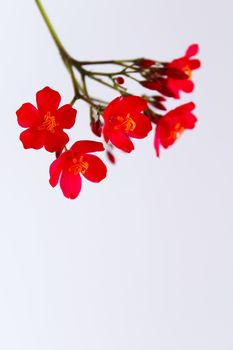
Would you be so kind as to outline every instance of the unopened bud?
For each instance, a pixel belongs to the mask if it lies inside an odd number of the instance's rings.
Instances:
[[[96,136],[101,137],[102,133],[102,130],[103,126],[100,120],[98,119],[99,120],[94,121],[96,120],[92,120],[90,124],[92,132],[96,135]]]
[[[115,79],[116,83],[118,83],[120,85],[124,84],[125,81],[123,77],[120,76]]]
[[[141,59],[137,61],[136,64],[137,65],[144,68],[148,68],[155,64],[155,61],[150,59]]]
[[[113,164],[117,163],[116,162],[115,156],[109,151],[106,151],[106,154],[109,161]]]

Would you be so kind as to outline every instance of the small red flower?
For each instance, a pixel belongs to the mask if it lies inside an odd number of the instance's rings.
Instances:
[[[173,110],[169,112],[158,121],[156,129],[154,141],[154,145],[156,153],[159,158],[160,152],[160,145],[162,145],[165,149],[172,145],[176,140],[183,132],[186,129],[193,129],[197,120],[197,119],[191,112],[196,107],[194,103],[190,102],[180,106]]]
[[[173,92],[175,98],[180,98],[179,91],[183,91],[187,93],[192,92],[194,88],[194,84],[191,79],[192,75],[192,71],[200,67],[200,60],[190,58],[197,54],[199,49],[197,44],[192,44],[187,50],[184,56],[180,58],[174,60],[167,65],[166,69],[168,77],[167,82],[167,88]],[[170,72],[174,71],[184,73],[186,74],[186,78],[178,78],[174,79]]]
[[[106,143],[110,140],[113,145],[122,150],[129,153],[135,148],[130,138],[131,137],[140,139],[146,137],[151,130],[152,126],[150,121],[148,117],[141,113],[148,107],[147,102],[143,98],[135,96],[128,96],[124,97],[120,96],[113,100],[105,109],[103,117],[105,122],[103,132]]]
[[[36,96],[37,108],[30,103],[25,103],[16,111],[19,125],[27,129],[20,134],[20,139],[26,149],[30,148],[39,149],[44,146],[47,151],[52,152],[61,151],[70,139],[63,129],[69,129],[74,125],[77,111],[69,104],[64,105],[58,109],[61,99],[60,93],[48,87],[45,88],[37,92]]]
[[[58,159],[53,162],[50,167],[50,179],[49,181],[52,187],[55,187],[60,180],[60,186],[64,195],[67,198],[74,199],[79,195],[81,188],[82,184],[81,173],[87,180],[98,183],[106,177],[107,169],[105,165],[100,158],[94,155],[88,154],[94,152],[105,151],[102,142],[88,141],[76,141],[70,150],[63,152]]]

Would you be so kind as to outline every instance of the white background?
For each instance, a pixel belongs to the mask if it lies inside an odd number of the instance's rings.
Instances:
[[[65,104],[72,98],[71,82],[33,0],[3,2],[1,6],[0,23],[1,55],[0,59],[1,147],[1,210],[0,233],[0,349],[5,350],[185,350],[233,350],[233,281],[232,160],[233,143],[232,86],[233,73],[232,28],[233,1],[147,0],[137,2],[130,0],[106,0],[66,1],[44,0],[44,4],[64,44],[73,55],[81,59],[107,59],[145,56],[151,58],[166,60],[181,56],[190,43],[199,42],[201,51],[202,69],[194,74],[196,89],[192,96],[184,96],[182,102],[193,100],[197,103],[196,115],[200,118],[195,130],[184,134],[174,147],[162,152],[161,159],[156,159],[153,147],[153,136],[136,143],[136,151],[130,155],[118,154],[117,166],[109,166],[109,177],[99,185],[85,181],[79,198],[73,202],[64,198],[59,188],[53,189],[48,185],[48,168],[54,156],[43,151],[24,150],[18,138],[21,131],[16,122],[15,112],[23,102],[35,102],[35,92],[47,85],[61,92]],[[80,138],[94,138],[88,130],[88,109],[79,102],[77,124],[72,133],[72,142]],[[104,89],[93,86],[95,94],[106,94],[111,98],[115,96]]]

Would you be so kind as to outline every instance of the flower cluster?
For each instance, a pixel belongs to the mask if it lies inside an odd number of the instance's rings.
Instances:
[[[154,147],[158,157],[160,153],[160,147],[169,148],[185,130],[194,128],[197,119],[192,113],[195,106],[193,102],[186,103],[161,115],[161,111],[166,111],[166,105],[167,98],[179,99],[181,91],[188,93],[193,91],[192,71],[200,67],[200,60],[192,58],[198,53],[198,47],[195,43],[187,49],[185,55],[168,63],[143,58],[134,60],[93,62],[98,64],[109,63],[121,66],[121,71],[110,73],[88,71],[85,67],[92,62],[81,62],[67,56],[66,65],[70,65],[70,70],[74,85],[75,95],[71,103],[59,107],[61,100],[61,94],[47,86],[36,93],[36,107],[30,103],[24,103],[16,112],[19,125],[26,129],[20,135],[20,139],[25,149],[32,148],[37,150],[44,147],[46,151],[54,153],[56,158],[52,163],[49,170],[50,176],[50,184],[53,188],[59,183],[65,197],[73,199],[79,195],[82,184],[82,176],[92,182],[100,182],[106,177],[107,168],[101,159],[92,153],[105,151],[110,162],[115,164],[114,147],[128,153],[134,150],[133,138],[140,139],[146,138],[155,125]],[[72,106],[80,98],[90,105],[90,127],[95,136],[102,138],[102,142],[87,140],[78,140],[68,149],[69,136],[63,129],[70,129],[75,125],[77,110]],[[109,103],[99,99],[90,97],[85,79],[87,77],[93,79],[116,90],[120,95]],[[127,91],[125,85],[126,79],[132,79],[147,89],[156,91],[158,94],[136,96]],[[82,86],[80,86],[73,73],[73,67],[82,73]],[[111,83],[101,79],[99,75],[109,79]]]

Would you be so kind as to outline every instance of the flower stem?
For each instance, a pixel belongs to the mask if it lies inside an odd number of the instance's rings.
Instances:
[[[35,0],[35,2],[41,14],[48,29],[59,51],[62,56],[62,58],[66,57],[67,59],[69,56],[69,55],[62,44],[51,22],[40,0]]]

